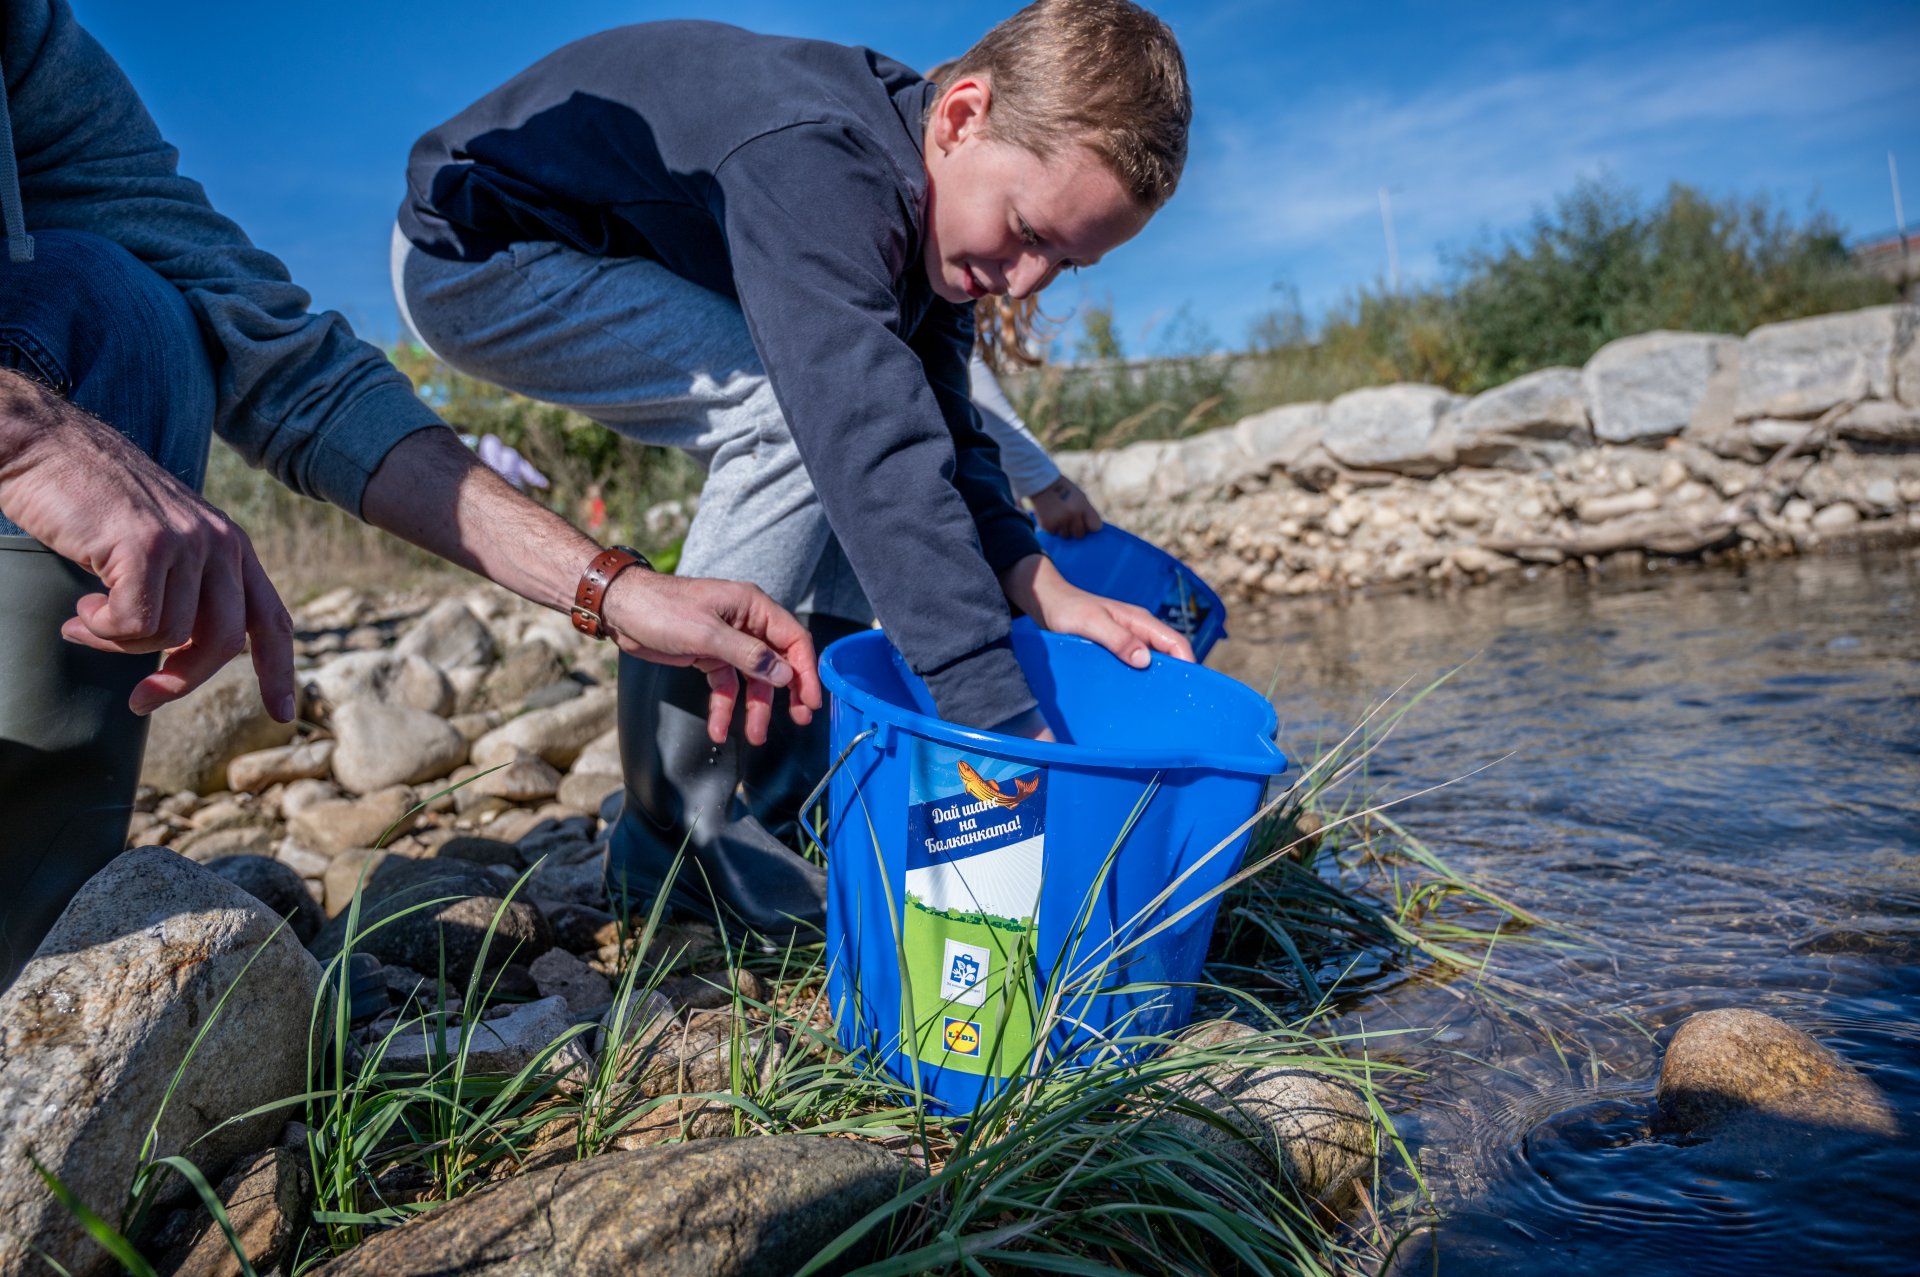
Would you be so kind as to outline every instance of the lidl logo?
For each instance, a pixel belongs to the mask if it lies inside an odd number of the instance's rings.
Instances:
[[[948,1050],[954,1053],[970,1056],[978,1056],[981,1042],[980,1028],[977,1023],[947,1017],[944,1021],[944,1035]]]

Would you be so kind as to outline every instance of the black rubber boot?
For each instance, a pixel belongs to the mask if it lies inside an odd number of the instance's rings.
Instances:
[[[82,594],[104,590],[99,581],[28,537],[0,535],[0,746],[0,989],[11,983],[82,884],[124,848],[147,730],[147,719],[133,715],[126,704],[134,686],[157,667],[158,657],[105,654],[64,641],[59,630]]]
[[[723,916],[731,931],[742,923],[772,950],[816,938],[825,921],[826,873],[774,838],[749,812],[739,793],[744,758],[744,701],[736,712],[725,744],[713,745],[706,731],[708,680],[698,670],[660,666],[622,655],[619,676],[620,739],[625,786],[623,809],[608,842],[607,887],[617,910],[645,910],[680,858],[669,903],[681,912],[711,919]]]
[[[800,849],[801,805],[829,767],[829,716],[823,708],[805,728],[795,724],[777,705],[765,746],[747,751],[741,785],[750,811],[766,830],[784,844]],[[800,618],[808,627],[817,654],[839,638],[866,631],[870,624],[822,614],[802,614]]]

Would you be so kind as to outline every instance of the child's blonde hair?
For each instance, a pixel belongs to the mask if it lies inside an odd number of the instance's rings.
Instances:
[[[1037,332],[1040,320],[1037,294],[1018,300],[1005,296],[989,295],[974,302],[976,333],[975,350],[997,376],[1015,366],[1036,367],[1045,361],[1039,348],[1046,339]]]
[[[996,25],[963,56],[928,77],[943,86],[961,78],[984,76],[992,89],[985,134],[1021,147],[1044,160],[1068,144],[1084,145],[1100,157],[1142,205],[1156,210],[1173,194],[1185,162],[1192,106],[1184,59],[1170,30],[1160,19],[1129,0],[1038,0]]]

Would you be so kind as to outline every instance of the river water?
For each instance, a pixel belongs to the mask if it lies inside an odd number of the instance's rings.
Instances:
[[[1907,551],[1588,581],[1562,576],[1437,598],[1403,596],[1289,604],[1263,616],[1233,615],[1233,637],[1209,662],[1260,687],[1276,676],[1282,743],[1299,751],[1341,733],[1382,693],[1472,660],[1409,717],[1373,761],[1371,784],[1385,797],[1495,766],[1400,809],[1401,820],[1469,879],[1495,885],[1544,918],[1578,933],[1580,950],[1502,944],[1493,965],[1532,991],[1523,1010],[1502,1006],[1471,980],[1384,979],[1348,998],[1339,1026],[1374,1033],[1373,1056],[1420,1071],[1388,1088],[1437,1214],[1394,1258],[1395,1273],[1606,1274],[1920,1273],[1920,553]],[[1718,1007],[1759,1008],[1805,1030],[1873,1078],[1907,1132],[1894,1140],[1805,1127],[1789,1148],[1650,1136],[1651,1099],[1665,1042],[1688,1015]],[[1384,1197],[1417,1198],[1412,1175],[1398,1171]]]

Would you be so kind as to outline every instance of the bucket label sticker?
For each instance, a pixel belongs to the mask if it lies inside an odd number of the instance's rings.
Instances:
[[[1212,614],[1212,607],[1194,586],[1184,572],[1176,571],[1166,596],[1155,610],[1156,617],[1190,639],[1198,633]]]
[[[980,1027],[978,1023],[950,1018],[944,1018],[944,1036],[947,1049],[956,1054],[966,1056],[978,1056],[980,1044]]]
[[[1007,1076],[1017,1071],[1032,1047],[1036,919],[1044,860],[1048,770],[913,739],[911,761],[902,935],[908,980],[901,1008],[915,1055],[926,1063],[981,1075]]]

